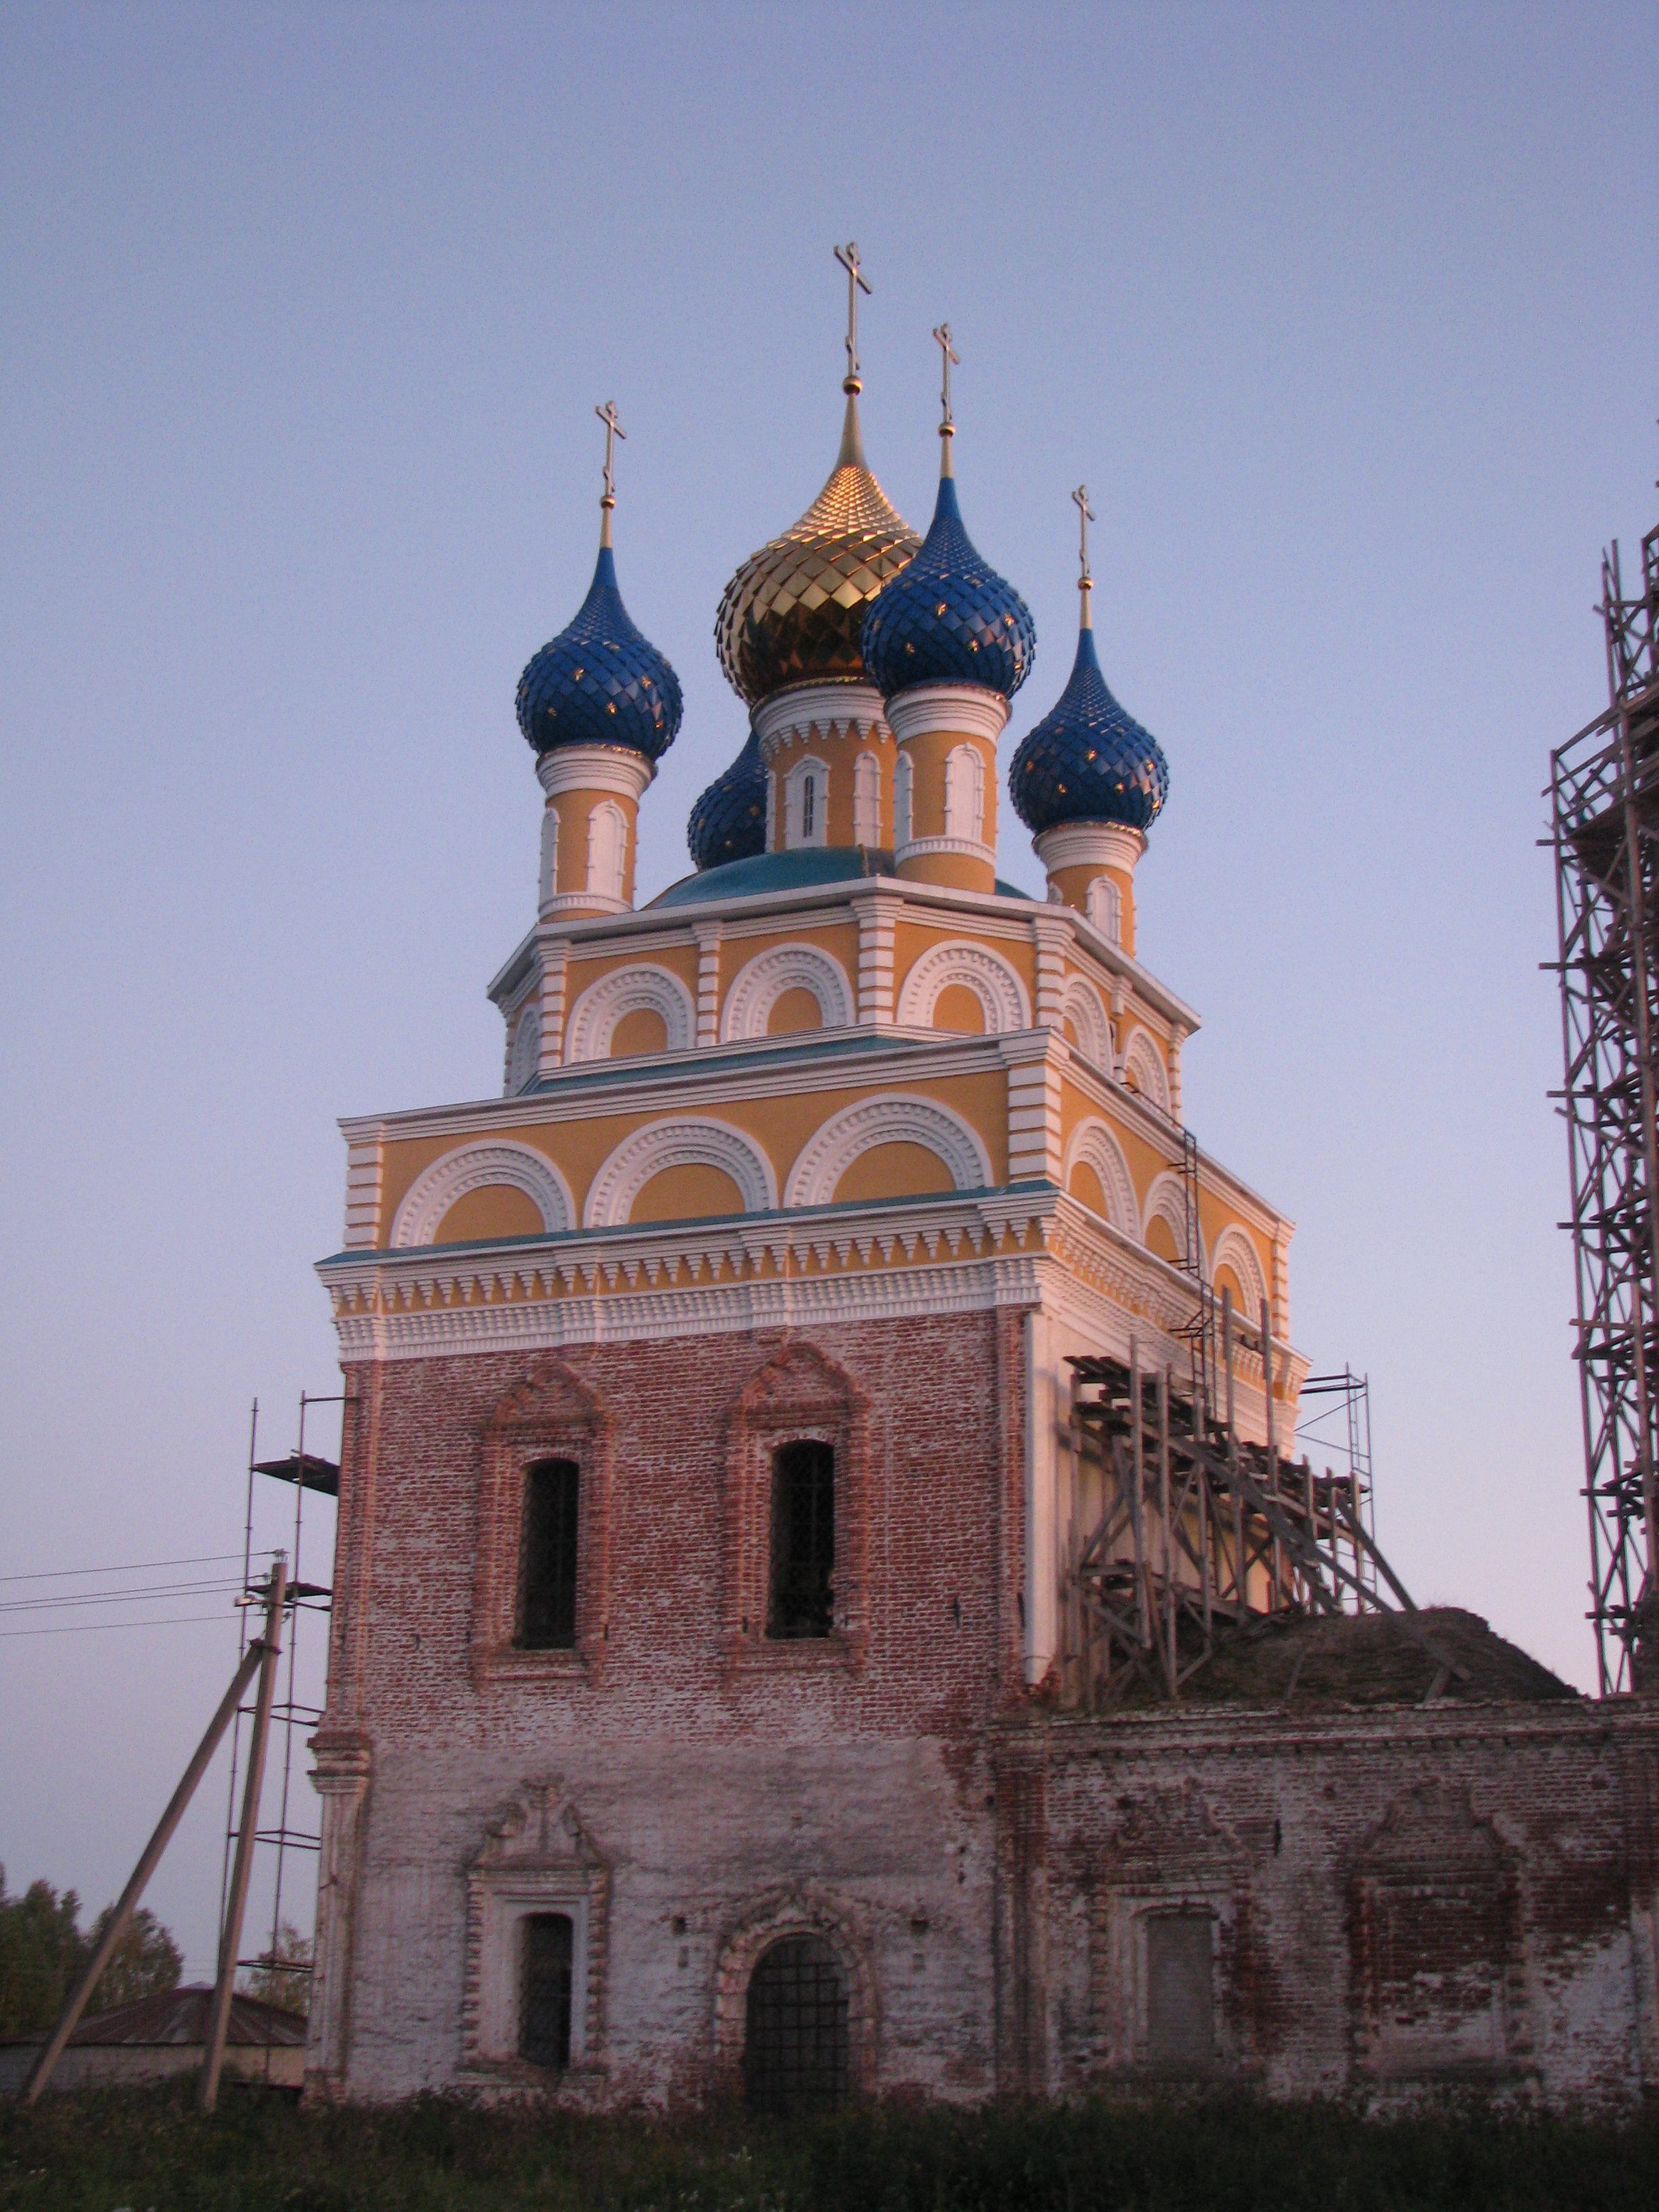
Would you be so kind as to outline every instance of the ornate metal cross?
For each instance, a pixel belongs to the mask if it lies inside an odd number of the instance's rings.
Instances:
[[[950,326],[947,321],[934,328],[932,334],[935,342],[940,346],[942,355],[941,429],[951,428],[953,423],[950,396],[950,368],[951,364],[960,365],[960,357],[954,349]]]
[[[625,440],[626,434],[620,422],[614,400],[609,400],[602,406],[596,406],[595,414],[606,426],[606,443],[604,469],[604,502],[613,504],[615,497],[613,473],[614,441],[618,437]]]
[[[1079,512],[1080,546],[1079,556],[1080,565],[1079,586],[1086,588],[1091,581],[1088,554],[1087,528],[1089,521],[1097,519],[1090,504],[1086,485],[1080,484],[1071,495]]]
[[[834,250],[836,259],[847,270],[848,280],[848,324],[846,348],[848,358],[847,382],[849,386],[857,384],[860,374],[857,350],[857,295],[860,289],[870,295],[872,288],[862,272],[856,241],[849,241],[846,246],[836,245]]]

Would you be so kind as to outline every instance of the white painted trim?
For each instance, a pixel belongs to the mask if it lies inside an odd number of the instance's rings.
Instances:
[[[908,1142],[931,1151],[947,1168],[958,1191],[990,1187],[993,1179],[989,1156],[980,1136],[963,1118],[934,1101],[906,1094],[888,1094],[847,1108],[826,1122],[803,1147],[789,1175],[784,1202],[788,1208],[830,1205],[842,1176],[860,1154],[884,1143]]]
[[[890,733],[879,690],[866,683],[831,683],[800,684],[770,696],[754,710],[753,720],[763,763],[769,766],[774,750],[788,741],[814,735],[824,742],[849,732],[862,737]]]
[[[848,980],[840,963],[821,948],[810,945],[784,943],[755,957],[742,969],[727,993],[722,1024],[723,1042],[764,1037],[770,1012],[786,990],[805,988],[817,1000],[823,1026],[830,1028],[854,1025],[854,1000]]]
[[[1185,1254],[1186,1212],[1184,1184],[1179,1173],[1165,1169],[1154,1176],[1143,1203],[1141,1217],[1141,1242],[1146,1243],[1153,1220],[1161,1218],[1170,1229],[1178,1255]],[[1207,1280],[1211,1273],[1200,1223],[1198,1232],[1200,1267]]]
[[[914,737],[941,732],[979,738],[994,746],[1010,717],[1011,705],[1000,694],[981,686],[939,683],[910,686],[887,702],[887,720],[900,745]]]
[[[1217,1273],[1224,1265],[1230,1267],[1238,1278],[1246,1304],[1246,1317],[1253,1326],[1259,1322],[1261,1308],[1268,1293],[1259,1256],[1249,1237],[1236,1224],[1228,1224],[1217,1237],[1209,1264],[1209,1278],[1212,1285]]]
[[[605,799],[591,807],[586,817],[586,884],[588,897],[626,903],[623,895],[629,859],[630,817],[613,799]]]
[[[618,897],[585,890],[557,895],[544,902],[538,918],[544,921],[564,914],[585,917],[629,914],[631,910],[627,901]]]
[[[560,823],[557,808],[550,800],[544,805],[541,830],[538,869],[538,911],[544,912],[556,896],[558,842]]]
[[[896,866],[899,858],[913,850],[911,833],[914,823],[915,792],[914,763],[908,754],[900,753],[895,769],[895,815]]]
[[[1102,874],[1090,880],[1085,895],[1085,910],[1091,926],[1110,942],[1121,945],[1122,939],[1122,896],[1121,887],[1112,875]]]
[[[994,848],[958,837],[941,836],[908,841],[895,851],[895,866],[919,857],[939,854],[957,854],[984,863],[994,869],[995,859]]]
[[[1092,866],[1115,869],[1131,874],[1146,849],[1146,839],[1143,832],[1126,825],[1099,822],[1079,821],[1059,823],[1040,833],[1033,841],[1034,848],[1048,873],[1074,867]]]
[[[896,1019],[900,1027],[931,1027],[939,995],[951,985],[962,985],[974,993],[984,1012],[987,1033],[998,1035],[1029,1030],[1032,1026],[1029,999],[1022,979],[1009,963],[984,945],[965,939],[936,945],[913,963],[900,989]]]
[[[667,1053],[690,1050],[696,1036],[696,1011],[690,992],[678,976],[665,968],[642,964],[611,970],[584,991],[572,1008],[567,1022],[565,1059],[567,1065],[608,1059],[617,1024],[629,1012],[647,1010],[658,1012],[665,1022]]]
[[[654,763],[631,748],[580,745],[553,750],[538,756],[536,763],[537,778],[550,798],[567,791],[599,791],[638,800],[657,774]]]
[[[541,1212],[544,1234],[557,1234],[574,1228],[575,1214],[568,1188],[558,1169],[547,1156],[525,1145],[505,1140],[486,1145],[463,1146],[433,1163],[406,1192],[392,1224],[389,1244],[395,1250],[431,1245],[446,1214],[457,1200],[475,1189],[505,1185],[529,1197]]]
[[[1124,1042],[1121,1063],[1125,1085],[1133,1073],[1140,1095],[1163,1115],[1170,1115],[1170,1093],[1167,1062],[1156,1040],[1144,1025],[1135,1025]]]
[[[1091,1063],[1109,1076],[1114,1070],[1111,1024],[1098,991],[1084,976],[1074,975],[1066,981],[1061,1000],[1061,1021],[1070,1019],[1078,1036],[1077,1048]]]
[[[539,1074],[541,1030],[539,1006],[532,1000],[520,1012],[512,1033],[505,1095],[514,1096],[528,1087]]]
[[[984,757],[977,745],[965,741],[952,747],[944,763],[944,816],[946,836],[983,848],[986,779]]]
[[[776,1178],[770,1162],[755,1141],[729,1124],[707,1118],[683,1117],[649,1124],[623,1141],[599,1169],[590,1188],[584,1211],[584,1227],[592,1229],[628,1225],[632,1207],[647,1182],[659,1173],[681,1165],[708,1165],[726,1172],[738,1187],[744,1212],[773,1211],[778,1204]]]
[[[1073,1170],[1079,1163],[1091,1169],[1102,1186],[1111,1225],[1124,1235],[1140,1241],[1140,1209],[1136,1199],[1133,1178],[1118,1139],[1105,1121],[1092,1116],[1077,1124],[1065,1150],[1061,1183],[1069,1194]]]

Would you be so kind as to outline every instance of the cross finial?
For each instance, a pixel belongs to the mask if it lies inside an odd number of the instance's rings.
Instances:
[[[604,489],[601,505],[607,509],[615,505],[613,468],[615,439],[627,437],[620,422],[614,400],[607,400],[603,406],[596,406],[595,414],[606,426],[606,442],[604,468]]]
[[[856,241],[849,241],[846,246],[835,245],[835,257],[847,271],[848,281],[848,324],[846,342],[848,368],[843,389],[851,396],[862,389],[857,349],[857,296],[860,290],[869,295],[872,289],[862,272]]]
[[[1087,531],[1089,521],[1097,519],[1090,503],[1086,485],[1080,484],[1071,495],[1079,512],[1079,587],[1082,596],[1082,625],[1091,627],[1090,598],[1092,582],[1089,562]]]
[[[960,356],[955,351],[950,326],[947,321],[934,328],[932,336],[940,348],[942,356],[941,420],[941,435],[947,435],[954,429],[950,394],[950,368],[952,364],[960,365]]]

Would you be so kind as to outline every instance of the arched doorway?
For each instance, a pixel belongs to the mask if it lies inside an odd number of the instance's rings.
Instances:
[[[848,2002],[845,1979],[830,1947],[818,1936],[795,1935],[774,1942],[761,1956],[751,1975],[747,1993],[744,2069],[746,2100],[752,2109],[780,2112],[805,2105],[835,2106],[846,2100],[848,2080]]]

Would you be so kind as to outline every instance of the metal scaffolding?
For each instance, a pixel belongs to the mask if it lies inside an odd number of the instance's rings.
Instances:
[[[1602,560],[1602,597],[1610,707],[1553,756],[1548,797],[1556,869],[1565,1073],[1561,1102],[1567,1133],[1577,1304],[1577,1334],[1591,1565],[1589,1591],[1601,1694],[1659,1686],[1659,1547],[1656,1541],[1656,1392],[1659,1388],[1656,1287],[1659,1283],[1655,1046],[1659,1015],[1659,529],[1643,540],[1641,592],[1626,597],[1617,544]]]

